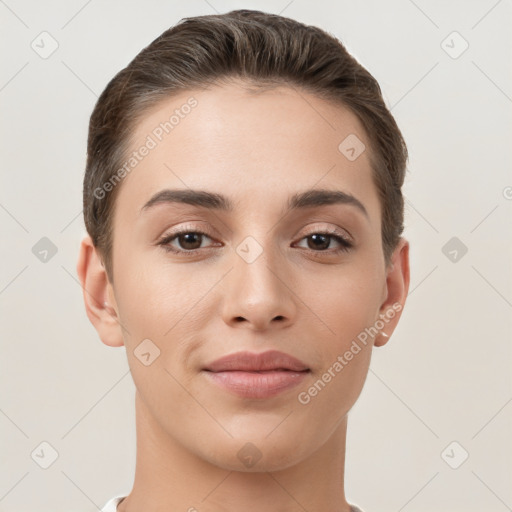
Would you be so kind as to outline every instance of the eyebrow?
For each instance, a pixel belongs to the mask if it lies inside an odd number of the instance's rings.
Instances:
[[[153,195],[144,205],[141,209],[141,213],[157,205],[162,204],[182,203],[214,210],[230,212],[234,211],[234,203],[227,197],[221,194],[199,190],[185,189],[165,189]],[[294,194],[289,198],[287,206],[288,211],[306,208],[335,204],[344,204],[356,207],[361,212],[369,219],[368,212],[362,203],[355,197],[349,193],[337,190],[319,189],[313,189],[303,192]]]

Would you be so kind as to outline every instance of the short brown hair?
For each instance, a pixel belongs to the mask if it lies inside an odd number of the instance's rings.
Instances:
[[[373,178],[379,193],[382,212],[382,246],[387,265],[403,231],[404,202],[401,190],[404,180],[408,155],[406,144],[394,119],[384,102],[378,82],[346,49],[338,39],[322,30],[282,16],[251,10],[237,10],[224,14],[186,18],[163,33],[142,51],[110,81],[98,100],[90,118],[83,195],[84,219],[87,230],[102,257],[109,278],[112,283],[113,215],[116,195],[120,187],[101,188],[116,174],[125,159],[137,121],[153,106],[175,93],[195,88],[205,88],[232,78],[239,78],[248,84],[261,88],[283,85],[296,86],[321,98],[347,107],[361,120],[369,139]],[[103,189],[100,199],[96,192]]]

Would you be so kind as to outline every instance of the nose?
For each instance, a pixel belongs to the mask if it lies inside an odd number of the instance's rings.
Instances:
[[[263,250],[259,257],[250,263],[246,261],[235,252],[233,255],[234,267],[228,275],[224,284],[224,292],[222,314],[224,322],[232,327],[250,329],[256,331],[279,328],[285,328],[294,322],[297,309],[297,297],[290,282],[289,273],[283,262],[269,256],[269,250]]]

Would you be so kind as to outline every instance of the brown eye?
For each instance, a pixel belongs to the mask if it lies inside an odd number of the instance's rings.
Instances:
[[[336,234],[329,232],[317,232],[308,235],[301,240],[306,240],[307,247],[300,246],[316,252],[338,253],[342,251],[349,251],[353,246],[353,244],[343,237],[338,234]],[[331,247],[333,240],[339,247]]]
[[[188,250],[192,250],[197,249],[201,247],[202,237],[203,236],[201,233],[191,232],[187,232],[189,233],[184,233],[177,236],[176,239],[182,249]]]
[[[204,239],[212,240],[207,234],[200,231],[191,231],[190,229],[176,232],[166,236],[157,244],[161,246],[167,251],[180,254],[193,254],[200,249],[210,248],[207,246],[203,246]]]
[[[328,249],[331,241],[331,236],[322,234],[314,234],[307,237],[308,243],[308,248],[313,249],[324,250]]]

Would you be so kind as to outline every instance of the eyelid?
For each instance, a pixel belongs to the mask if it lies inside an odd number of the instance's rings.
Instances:
[[[203,234],[211,238],[221,237],[216,231],[206,226],[202,226],[200,221],[196,221],[199,222],[195,224],[191,223],[179,224],[178,227],[172,227],[165,230],[163,234],[158,237],[158,240],[160,240],[181,234],[191,232]]]
[[[321,227],[315,226],[306,232],[301,236],[300,241],[303,238],[314,234],[321,233],[338,236],[339,237],[349,244],[354,244],[355,242],[352,236],[345,230],[328,226]]]
[[[188,224],[167,232],[158,238],[161,239],[174,235],[180,234],[184,232],[194,232],[204,234],[212,238],[220,236],[207,228],[200,228],[196,225],[188,225]],[[354,242],[353,237],[345,230],[329,227],[318,227],[318,226],[308,230],[306,233],[303,233],[301,238],[312,234],[316,234],[322,232],[337,235],[349,242]]]

